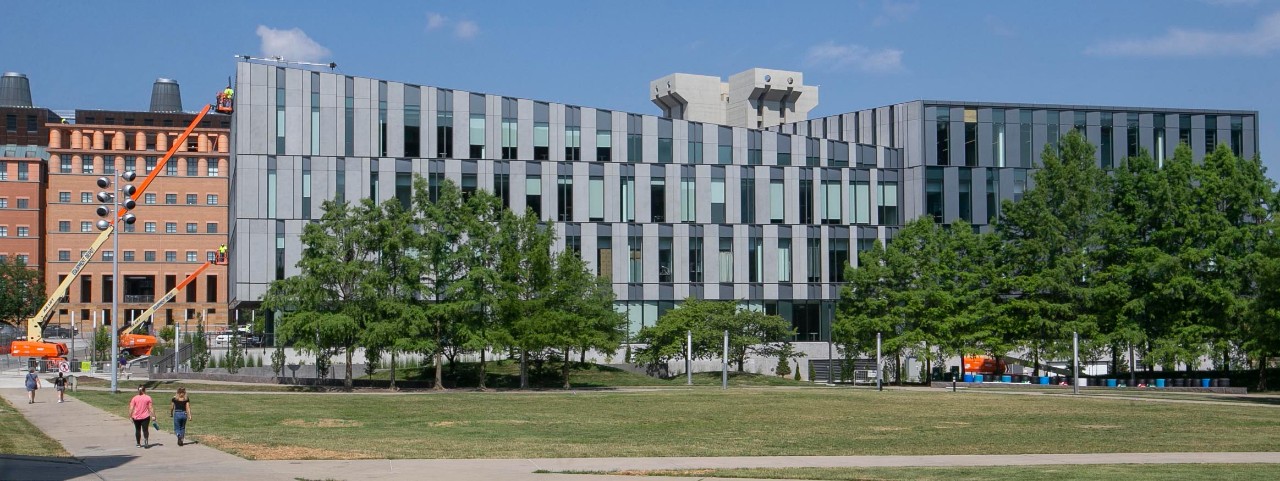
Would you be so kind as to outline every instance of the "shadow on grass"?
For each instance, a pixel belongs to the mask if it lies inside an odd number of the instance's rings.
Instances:
[[[678,387],[686,385],[686,379],[683,375],[671,378],[659,378],[609,366],[590,363],[570,362],[570,386],[574,389],[612,389],[634,387]],[[564,386],[562,369],[564,365],[558,361],[533,362],[528,365],[529,389],[559,390]],[[486,389],[519,389],[519,362],[503,360],[486,363],[485,376]],[[442,380],[444,387],[451,389],[477,388],[480,371],[479,363],[458,363],[443,365]],[[730,371],[729,384],[733,386],[804,386],[812,384],[784,378],[751,373]],[[397,383],[432,385],[435,377],[435,368],[431,366],[397,369]],[[721,382],[721,372],[706,372],[693,374],[693,384],[697,386],[718,386]],[[381,382],[387,382],[388,372],[380,372],[374,377]]]

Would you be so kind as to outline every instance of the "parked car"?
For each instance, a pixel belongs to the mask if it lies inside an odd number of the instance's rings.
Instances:
[[[50,326],[45,328],[42,332],[43,337],[48,338],[68,338],[73,337],[76,333],[72,328],[57,326]]]

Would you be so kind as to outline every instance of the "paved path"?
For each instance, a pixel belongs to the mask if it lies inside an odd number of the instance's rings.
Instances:
[[[814,456],[724,457],[508,459],[492,460],[367,460],[345,461],[250,461],[198,444],[179,448],[169,430],[151,434],[152,448],[142,450],[133,446],[132,426],[124,417],[125,405],[114,415],[70,397],[64,405],[53,401],[52,389],[41,389],[37,404],[27,404],[23,390],[12,379],[0,378],[0,394],[40,429],[63,445],[73,458],[0,456],[0,480],[122,480],[143,478],[293,480],[297,478],[311,479],[414,480],[418,479],[543,481],[548,480],[599,481],[620,479],[608,476],[536,474],[532,471],[542,469],[553,471],[578,470],[733,468],[772,467],[829,467],[968,466],[1156,463],[1280,463],[1280,452],[1258,453],[1160,453],[918,456]],[[664,478],[682,480],[693,480],[702,478]]]

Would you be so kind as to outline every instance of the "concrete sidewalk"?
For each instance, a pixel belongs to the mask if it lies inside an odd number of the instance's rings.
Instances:
[[[827,467],[972,466],[1167,463],[1280,463],[1280,452],[1254,453],[1157,453],[926,456],[811,456],[623,458],[376,460],[332,461],[249,461],[200,444],[177,447],[167,417],[167,407],[158,408],[164,432],[152,433],[150,449],[134,448],[132,425],[125,419],[126,407],[122,401],[119,412],[108,413],[68,396],[67,403],[57,404],[53,389],[41,389],[37,404],[27,404],[23,389],[5,388],[0,393],[37,427],[64,446],[73,458],[0,456],[0,480],[120,480],[158,477],[196,480],[253,479],[257,480],[332,479],[406,480],[431,479],[468,481],[493,480],[534,481],[554,480],[597,481],[621,479],[610,476],[535,474],[538,469],[554,471],[577,470],[587,471],[718,468],[785,467]],[[199,416],[190,428],[199,434]],[[689,481],[703,478],[661,478]],[[161,394],[159,406],[168,397]]]

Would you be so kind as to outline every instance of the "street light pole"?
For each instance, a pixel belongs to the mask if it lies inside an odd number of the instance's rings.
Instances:
[[[130,213],[121,214],[121,210],[131,211],[137,203],[131,199],[121,200],[122,190],[127,196],[132,196],[136,190],[132,184],[123,186],[121,181],[130,182],[137,178],[133,170],[116,173],[114,180],[104,176],[97,179],[97,185],[101,188],[114,187],[114,193],[103,191],[98,192],[98,199],[105,203],[110,202],[110,211],[106,205],[98,207],[97,214],[102,218],[96,223],[99,230],[113,229],[111,233],[113,242],[112,261],[111,354],[110,358],[111,370],[111,393],[118,393],[119,357],[119,295],[121,291],[119,272],[119,239],[121,221],[130,225],[137,219]],[[105,218],[110,215],[110,222]]]

